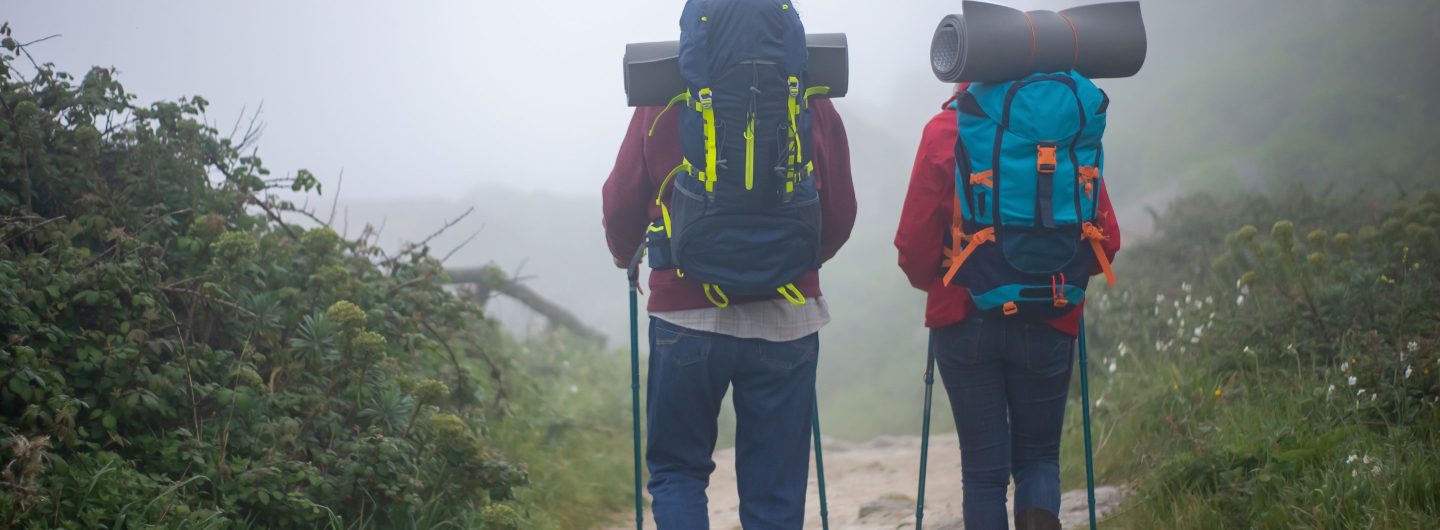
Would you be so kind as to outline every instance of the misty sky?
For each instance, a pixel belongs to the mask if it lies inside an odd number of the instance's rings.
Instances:
[[[621,60],[626,42],[677,39],[681,0],[423,1],[416,2],[255,0],[219,2],[179,0],[100,1],[4,0],[0,21],[10,21],[20,42],[55,34],[63,35],[31,49],[37,57],[80,75],[92,64],[119,68],[122,83],[143,102],[200,94],[212,103],[208,119],[226,132],[244,109],[264,104],[265,131],[259,154],[277,175],[307,167],[331,185],[343,167],[345,201],[401,197],[456,197],[488,183],[524,190],[595,194],[608,171],[630,113],[624,102]],[[960,0],[802,0],[797,3],[810,32],[847,32],[852,43],[852,96],[841,105],[894,105],[893,98],[913,99],[917,114],[894,119],[897,138],[918,139],[920,122],[948,90],[929,74],[928,49],[933,28],[943,15],[959,10]],[[1025,9],[1037,2],[1004,2]],[[1075,2],[1048,2],[1046,7],[1059,8]]]

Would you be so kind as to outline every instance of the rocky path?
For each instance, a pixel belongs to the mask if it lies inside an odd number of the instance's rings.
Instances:
[[[892,530],[913,528],[920,442],[919,437],[884,437],[865,444],[851,444],[827,440],[824,449],[831,530]],[[931,445],[924,529],[929,530],[959,530],[963,528],[961,501],[960,461],[957,437],[953,433],[932,437]],[[709,488],[712,530],[740,530],[733,450],[721,450],[715,456],[717,467]],[[1089,527],[1085,491],[1067,492],[1063,497],[1061,518],[1064,528],[1079,529]],[[1124,495],[1114,487],[1097,488],[1097,505],[1102,515],[1116,508]],[[821,528],[815,473],[812,468],[806,528]],[[606,530],[633,530],[633,513],[616,518],[617,523]],[[647,512],[647,528],[654,528]]]

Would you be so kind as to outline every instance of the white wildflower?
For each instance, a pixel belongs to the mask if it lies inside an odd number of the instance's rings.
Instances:
[[[579,390],[578,386],[574,385],[572,385],[569,390],[573,394],[578,394]]]
[[[1341,371],[1344,372],[1348,372],[1350,369],[1350,365],[1348,361],[1347,362],[1341,364]]]
[[[1379,476],[1382,472],[1382,468],[1379,465],[1377,465],[1373,467],[1372,466],[1371,473],[1373,475]]]
[[[1352,469],[1352,478],[1358,478],[1359,473],[1358,469]]]
[[[1213,305],[1215,304],[1215,300],[1213,296],[1207,296],[1204,302],[1208,305]]]
[[[1347,464],[1352,464],[1358,460],[1359,460],[1359,456],[1357,454],[1351,453],[1353,454],[1350,454],[1346,461]]]
[[[1326,395],[1327,399],[1331,396],[1336,388],[1335,384],[1330,384],[1327,390]]]
[[[1175,319],[1171,318],[1169,319],[1167,319],[1167,326],[1174,326],[1175,324]]]
[[[1419,348],[1419,344],[1414,341],[1410,341],[1407,346],[1408,351],[1412,353],[1418,352]]]
[[[1407,366],[1407,368],[1404,375],[1405,379],[1409,379],[1413,374],[1413,369],[1411,366]]]
[[[1108,366],[1108,372],[1113,375],[1117,370],[1117,361],[1111,360]]]
[[[1098,409],[1099,408],[1103,405],[1104,400],[1104,396],[1102,396],[1096,400],[1094,407]]]
[[[1156,304],[1159,305],[1164,303],[1167,297],[1163,294],[1157,294],[1156,299]]]
[[[1200,337],[1196,336],[1191,338],[1190,343],[1198,345],[1201,341]]]
[[[1378,394],[1371,394],[1370,397],[1370,401],[1373,402],[1377,400],[1378,396]]]
[[[1358,398],[1363,396],[1368,391],[1365,389],[1361,389],[1357,392],[1356,397]]]
[[[1348,386],[1352,387],[1357,385],[1358,383],[1358,378],[1354,376],[1350,376],[1347,381],[1348,382]]]
[[[1192,304],[1193,300],[1192,296],[1188,295],[1185,297],[1184,304],[1188,306]]]
[[[1183,291],[1188,294],[1192,291],[1192,286],[1187,282],[1182,282],[1182,291]]]
[[[1127,345],[1123,342],[1121,342],[1118,348],[1120,357],[1126,356],[1129,350]]]
[[[1239,306],[1243,306],[1245,302],[1246,298],[1243,294],[1237,297],[1236,301],[1236,305]]]
[[[1241,288],[1241,294],[1244,295],[1249,295],[1250,293],[1250,288],[1247,284]]]
[[[1202,325],[1201,327],[1197,327],[1194,329],[1194,333],[1193,333],[1197,338],[1203,336],[1204,327]]]

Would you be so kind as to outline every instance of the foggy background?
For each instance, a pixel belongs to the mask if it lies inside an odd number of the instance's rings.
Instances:
[[[337,191],[336,228],[356,237],[364,225],[385,226],[381,241],[392,248],[427,235],[473,206],[477,211],[432,244],[443,256],[474,232],[481,234],[446,263],[453,267],[496,263],[610,335],[612,348],[624,347],[627,319],[621,272],[613,268],[601,232],[599,193],[631,114],[624,100],[621,61],[625,43],[677,39],[680,0],[501,2],[85,1],[5,0],[0,12],[22,42],[60,33],[30,51],[78,75],[93,65],[117,68],[126,87],[144,102],[199,94],[211,102],[208,119],[222,131],[263,104],[264,133],[257,153],[277,176],[308,168],[324,181],[324,195],[309,200],[324,218]],[[1383,42],[1328,63],[1334,49],[1354,45],[1327,30],[1364,3],[1334,0],[1182,2],[1144,1],[1150,48],[1146,68],[1133,79],[1097,81],[1111,95],[1106,176],[1128,236],[1144,235],[1149,225],[1148,207],[1159,208],[1183,190],[1264,187],[1267,168],[1281,158],[1265,142],[1285,131],[1318,129],[1334,100],[1288,98],[1279,90],[1294,82],[1320,87],[1337,79],[1362,79],[1383,106],[1414,104],[1413,83],[1395,83],[1392,74],[1411,70]],[[959,0],[819,0],[796,2],[809,32],[844,32],[850,36],[851,95],[836,102],[849,131],[860,213],[853,239],[822,274],[836,320],[822,335],[821,400],[832,434],[853,437],[916,429],[924,357],[923,296],[906,284],[890,244],[921,129],[952,91],[931,75],[927,56],[934,26],[945,15],[959,11]],[[490,304],[491,314],[520,330],[541,328],[544,319],[502,302]],[[1415,16],[1431,29],[1428,42],[1407,46],[1411,58],[1440,41],[1440,13],[1432,6]],[[877,405],[875,396],[915,406],[914,414],[861,414]],[[1382,125],[1400,130],[1427,125],[1355,121],[1345,129],[1359,135]],[[1087,2],[1003,1],[1012,7],[1058,9]],[[874,380],[895,380],[902,390],[861,387]],[[870,419],[857,423],[835,422],[853,412]]]

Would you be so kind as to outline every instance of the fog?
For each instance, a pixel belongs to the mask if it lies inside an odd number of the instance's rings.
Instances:
[[[508,2],[296,2],[276,0],[245,2],[195,2],[172,0],[134,2],[7,0],[3,16],[26,36],[62,35],[34,50],[68,71],[83,71],[92,65],[117,67],[130,90],[145,100],[201,95],[211,102],[210,117],[225,130],[242,111],[262,108],[266,129],[259,153],[276,172],[307,168],[332,181],[345,170],[344,199],[357,201],[392,197],[453,197],[487,183],[517,189],[593,195],[604,178],[627,117],[620,64],[625,42],[677,39],[679,0]],[[889,106],[902,99],[913,114],[886,121],[886,126],[914,136],[917,120],[947,90],[928,74],[929,33],[942,15],[958,10],[958,1],[907,1],[902,8],[890,2],[828,0],[798,3],[811,32],[849,32],[854,52],[851,106]]]
[[[680,0],[505,2],[248,1],[223,3],[164,0],[137,2],[5,0],[0,19],[10,21],[20,42],[60,34],[30,48],[38,57],[77,74],[94,65],[117,68],[123,83],[144,102],[199,94],[210,102],[209,121],[223,131],[263,106],[258,154],[277,175],[308,168],[324,181],[324,196],[310,200],[323,218],[338,191],[337,227],[354,237],[365,223],[385,227],[381,240],[389,246],[420,239],[474,206],[475,212],[433,243],[438,255],[446,255],[478,230],[479,236],[454,254],[449,267],[496,263],[611,335],[613,347],[627,336],[624,291],[604,246],[598,196],[632,111],[625,107],[621,63],[625,43],[677,39]],[[1145,235],[1149,207],[1159,208],[1185,189],[1258,188],[1276,154],[1265,143],[1290,130],[1316,130],[1315,117],[1334,108],[1329,99],[1292,99],[1272,86],[1293,78],[1320,87],[1340,78],[1372,80],[1357,90],[1385,105],[1406,104],[1429,69],[1396,83],[1391,74],[1411,71],[1403,64],[1309,50],[1298,45],[1331,40],[1325,29],[1362,3],[1334,0],[1263,2],[1192,2],[1144,1],[1151,43],[1146,67],[1137,78],[1098,82],[1112,97],[1106,169],[1127,235]],[[931,75],[927,56],[932,30],[944,15],[959,11],[959,0],[820,0],[796,2],[810,32],[845,32],[850,38],[852,80],[849,96],[836,103],[849,129],[861,214],[854,238],[824,273],[836,320],[826,332],[822,392],[840,401],[863,373],[898,363],[916,374],[923,363],[922,297],[901,278],[889,243],[921,129],[951,91]],[[520,330],[544,324],[530,313],[503,304],[492,304],[492,313]],[[1440,12],[1432,7],[1420,15],[1435,29],[1412,49],[1432,49],[1440,34]],[[1059,9],[1084,2],[1006,2],[1013,7]],[[1347,122],[1356,135],[1383,126],[1363,121]],[[880,428],[911,428],[908,417]],[[1199,65],[1226,65],[1224,71],[1205,71]],[[1304,160],[1317,168],[1334,161]],[[1277,70],[1251,76],[1261,66]]]

